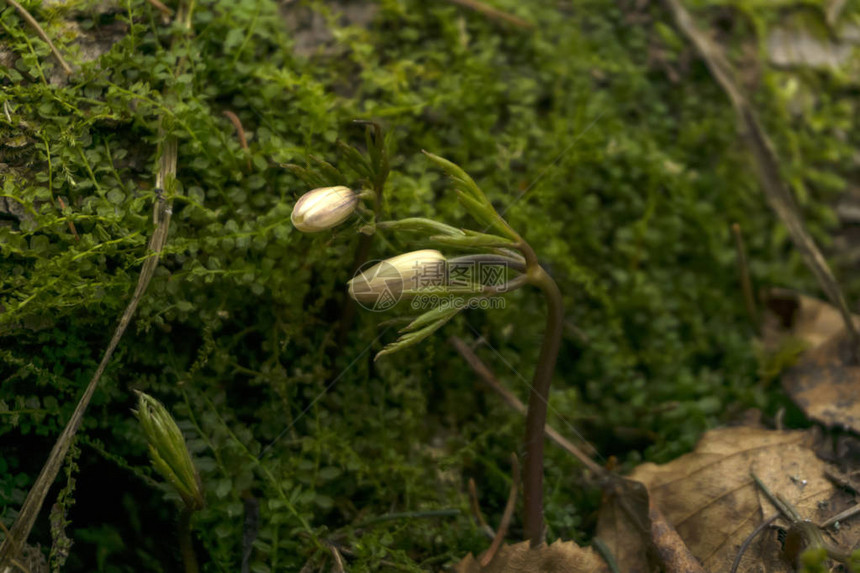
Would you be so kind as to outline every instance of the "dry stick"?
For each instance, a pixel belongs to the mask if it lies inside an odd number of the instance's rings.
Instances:
[[[520,18],[494,8],[476,0],[447,0],[451,3],[465,7],[480,13],[492,19],[509,23],[521,28],[528,29],[534,29],[534,24]]]
[[[768,526],[782,515],[778,512],[769,517],[757,526],[753,531],[744,541],[740,547],[731,567],[730,573],[736,573],[745,552],[756,537]]]
[[[734,71],[719,47],[710,40],[697,26],[679,0],[664,0],[680,31],[692,42],[713,75],[731,101],[736,113],[739,129],[748,148],[754,157],[759,181],[769,204],[786,227],[792,240],[833,305],[838,308],[851,339],[855,361],[860,353],[860,336],[853,322],[842,292],[826,261],[812,238],[806,230],[795,203],[794,199],[780,174],[778,157],[754,110],[734,81]]]
[[[30,490],[12,527],[0,547],[0,567],[16,555],[17,549],[24,546],[51,486],[59,472],[70,445],[81,424],[85,412],[101,377],[111,357],[126,329],[157,267],[159,256],[166,242],[171,213],[171,203],[160,196],[154,206],[153,218],[155,226],[148,248],[150,254],[143,264],[136,288],[104,353],[103,357],[62,433],[54,445],[48,459]],[[177,140],[172,136],[164,139],[156,187],[173,189],[175,180],[177,153]]]
[[[248,171],[251,171],[252,167],[250,152],[242,124],[238,116],[233,112],[229,110],[225,110],[221,113],[229,119],[237,131],[241,148],[243,149],[247,156],[247,163]]]
[[[512,468],[512,477],[513,479],[507,503],[495,537],[490,546],[480,561],[481,567],[487,567],[495,556],[502,544],[507,533],[516,505],[516,500],[520,482],[520,472],[518,460],[515,454],[511,454]]]
[[[67,75],[71,75],[73,72],[71,68],[64,59],[51,40],[39,24],[28,11],[15,0],[6,0],[7,3],[12,6],[27,23],[33,28],[43,41],[47,43],[53,54]]]
[[[740,280],[745,302],[747,312],[757,335],[761,334],[761,327],[756,306],[749,269],[747,256],[740,225],[734,222],[731,226],[731,230],[735,240],[735,245],[739,268]]]
[[[333,545],[329,545],[329,549],[333,557],[333,565],[332,570],[336,573],[345,573],[344,563],[340,553],[337,547]]]
[[[855,505],[833,516],[825,521],[818,526],[823,529],[833,526],[837,522],[843,521],[851,517],[860,513],[860,503]]]
[[[491,527],[487,523],[480,509],[476,486],[474,479],[470,478],[468,483],[468,487],[470,503],[470,508],[476,523],[482,531],[491,539],[495,538],[495,533]]]
[[[482,381],[500,396],[506,404],[519,413],[525,415],[527,411],[526,406],[512,393],[500,383],[492,372],[465,342],[457,337],[450,337],[449,342],[465,360]],[[598,475],[605,475],[608,471],[595,462],[584,452],[567,439],[551,426],[545,425],[545,435],[566,451],[575,457],[590,470]]]

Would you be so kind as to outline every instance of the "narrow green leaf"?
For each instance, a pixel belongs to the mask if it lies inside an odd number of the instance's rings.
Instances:
[[[466,193],[480,204],[490,205],[489,201],[475,182],[464,170],[454,163],[446,159],[426,151],[422,152],[434,163],[445,171],[453,180],[456,188]]]
[[[308,157],[315,165],[320,175],[326,182],[324,186],[331,187],[329,186],[345,185],[348,181],[346,177],[334,166],[321,158],[311,155]]]
[[[434,322],[441,320],[447,321],[451,319],[463,309],[461,308],[439,305],[419,316],[399,332],[403,333],[412,332],[422,328]]]
[[[420,329],[403,335],[396,341],[386,346],[375,356],[374,360],[378,360],[382,356],[396,352],[415,345],[427,338],[457,314],[456,312],[447,316],[432,322]]]
[[[355,148],[339,140],[336,143],[339,150],[343,155],[343,161],[361,177],[373,179],[373,169],[364,156]]]
[[[298,177],[311,189],[327,186],[323,177],[317,172],[295,164],[282,164],[283,167]]]

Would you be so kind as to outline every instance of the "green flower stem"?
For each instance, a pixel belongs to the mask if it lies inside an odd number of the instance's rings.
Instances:
[[[527,272],[528,282],[542,290],[547,302],[547,321],[539,358],[532,382],[529,397],[526,424],[526,450],[523,481],[524,487],[524,535],[533,548],[544,542],[543,499],[543,458],[546,421],[550,386],[560,347],[563,325],[563,302],[560,290],[554,280],[538,263],[534,251],[523,240],[519,246],[527,261]]]
[[[193,547],[192,538],[191,518],[194,510],[186,506],[181,510],[179,524],[179,544],[185,571],[185,573],[199,573],[199,568],[196,555]]]

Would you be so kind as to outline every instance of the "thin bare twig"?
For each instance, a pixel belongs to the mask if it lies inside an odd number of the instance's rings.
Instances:
[[[502,544],[507,533],[515,509],[517,496],[520,483],[520,473],[518,460],[515,454],[511,454],[512,470],[512,477],[513,479],[509,496],[502,518],[495,536],[489,548],[480,560],[480,565],[485,568],[492,561]]]
[[[492,372],[465,342],[457,337],[451,337],[449,341],[483,382],[499,395],[508,406],[522,414],[526,414],[527,408],[517,397],[500,383]],[[584,452],[567,439],[551,426],[545,425],[545,433],[549,438],[563,449],[575,457],[589,469],[597,475],[603,475],[607,473],[605,469],[594,461]]]
[[[841,487],[848,489],[856,493],[860,493],[860,485],[851,478],[858,472],[851,474],[841,474],[827,468],[824,471],[826,477]]]
[[[518,17],[499,10],[477,0],[447,0],[451,3],[468,8],[484,15],[491,19],[508,23],[524,29],[533,29],[535,25]]]
[[[343,559],[337,547],[333,545],[329,545],[329,549],[333,557],[333,565],[332,570],[336,573],[345,573],[345,569]]]
[[[495,538],[495,533],[492,528],[487,523],[480,509],[476,486],[474,479],[470,478],[468,484],[470,503],[470,508],[476,523],[483,532],[491,539]]]
[[[747,257],[741,229],[738,223],[731,224],[731,230],[735,240],[735,245],[741,285],[744,297],[747,312],[757,335],[760,335],[761,328],[754,296]]]
[[[843,511],[838,514],[831,517],[818,526],[823,529],[833,526],[837,522],[843,521],[860,513],[860,503],[859,503]]]
[[[47,43],[53,54],[67,75],[71,75],[73,72],[72,68],[67,63],[51,40],[40,25],[26,9],[15,0],[6,0],[7,3],[15,9],[18,13],[36,32],[43,41]]]
[[[679,0],[664,0],[675,21],[677,27],[695,47],[718,83],[730,100],[735,110],[740,133],[755,162],[759,182],[771,207],[786,227],[792,240],[832,304],[839,310],[851,340],[855,363],[860,355],[860,334],[853,322],[841,289],[825,259],[805,227],[794,199],[782,177],[779,167],[780,163],[771,141],[763,129],[756,113],[734,79],[735,73],[722,51],[696,24]]]
[[[736,573],[744,554],[754,539],[767,527],[779,518],[781,514],[779,512],[774,514],[759,524],[744,541],[740,547],[730,570],[730,573]]]

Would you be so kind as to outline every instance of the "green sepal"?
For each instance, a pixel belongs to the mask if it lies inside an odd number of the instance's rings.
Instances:
[[[438,308],[427,312],[419,317],[403,330],[409,330],[417,322],[424,320],[426,325],[421,328],[402,335],[394,342],[386,346],[375,356],[374,360],[378,360],[382,356],[396,352],[415,345],[427,338],[460,312],[461,308],[450,308],[438,314],[433,314],[438,312]],[[429,315],[434,315],[425,319]]]
[[[432,241],[447,246],[463,248],[494,248],[513,247],[515,244],[507,238],[496,235],[474,232],[476,231],[466,231],[465,236],[451,236],[435,235],[428,238]]]
[[[434,235],[442,234],[448,236],[466,236],[465,232],[459,229],[431,219],[423,218],[406,218],[406,219],[378,222],[377,227],[384,230],[411,232],[423,232]]]
[[[421,329],[430,324],[441,320],[448,321],[461,311],[462,308],[449,307],[440,305],[420,315],[405,327],[400,330],[400,333],[406,333],[415,331]]]
[[[513,239],[512,232],[501,219],[491,206],[486,206],[480,203],[461,190],[455,189],[458,199],[467,211],[475,220],[484,225]]]

